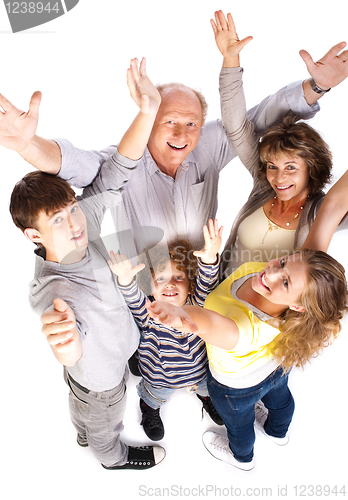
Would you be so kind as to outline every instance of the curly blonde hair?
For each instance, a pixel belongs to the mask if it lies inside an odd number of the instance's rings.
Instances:
[[[306,311],[300,312],[288,309],[284,312],[281,318],[280,333],[276,338],[273,344],[272,351],[276,359],[280,361],[286,373],[294,366],[302,368],[310,359],[319,355],[324,348],[332,343],[338,335],[341,329],[341,320],[348,309],[348,295],[345,271],[342,265],[325,252],[309,249],[300,249],[302,260],[306,264],[308,275],[308,282],[298,303],[304,307]]]

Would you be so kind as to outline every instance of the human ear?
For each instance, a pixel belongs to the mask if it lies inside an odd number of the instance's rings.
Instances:
[[[35,229],[31,228],[26,228],[24,231],[25,236],[30,240],[35,243],[40,243],[42,240],[40,232]]]
[[[289,305],[289,309],[299,312],[304,312],[305,310],[306,309],[302,306],[295,304],[290,306]]]

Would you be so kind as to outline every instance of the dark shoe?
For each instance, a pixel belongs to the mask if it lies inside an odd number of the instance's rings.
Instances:
[[[77,442],[79,446],[84,447],[88,447],[88,444],[86,436],[82,436],[82,435],[78,433],[77,436]]]
[[[149,406],[140,398],[140,407],[142,414],[142,418],[141,423],[147,436],[153,441],[157,441],[162,439],[164,435],[164,428],[163,423],[159,414],[160,409],[154,409]]]
[[[133,355],[129,358],[128,363],[129,369],[132,374],[140,377],[141,375],[139,368],[139,364],[138,361],[139,358],[138,354],[138,350],[136,350]]]
[[[128,454],[127,461],[124,465],[120,466],[106,466],[101,464],[104,468],[109,470],[130,469],[135,469],[139,470],[152,468],[163,460],[165,456],[165,452],[164,448],[157,446],[152,446],[136,447],[128,446]]]
[[[206,397],[201,396],[197,393],[196,395],[203,405],[202,410],[202,417],[203,415],[203,410],[205,410],[209,415],[212,420],[218,425],[224,425],[224,422],[218,413],[213,404],[210,397],[206,396]]]

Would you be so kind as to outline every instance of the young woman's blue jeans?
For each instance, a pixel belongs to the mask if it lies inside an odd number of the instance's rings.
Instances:
[[[267,434],[276,437],[285,437],[294,412],[294,400],[288,386],[288,374],[284,375],[282,368],[278,368],[257,386],[241,389],[235,389],[224,385],[215,380],[208,369],[208,387],[210,396],[215,407],[225,424],[227,430],[230,448],[235,458],[242,463],[252,461],[255,438],[254,426],[255,414],[255,403],[261,399],[268,410],[268,417],[265,423],[264,428]]]

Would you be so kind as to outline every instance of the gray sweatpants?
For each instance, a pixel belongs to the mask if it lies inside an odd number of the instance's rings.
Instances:
[[[128,378],[128,369],[127,367],[123,379],[118,386],[110,390],[101,392],[93,392],[81,387],[64,371],[64,377],[70,388],[69,398],[70,414],[71,419],[77,431],[79,442],[88,444],[97,459],[105,466],[122,465],[126,463],[128,454],[128,447],[120,439],[120,434],[123,429],[123,421],[126,405],[126,382]]]

